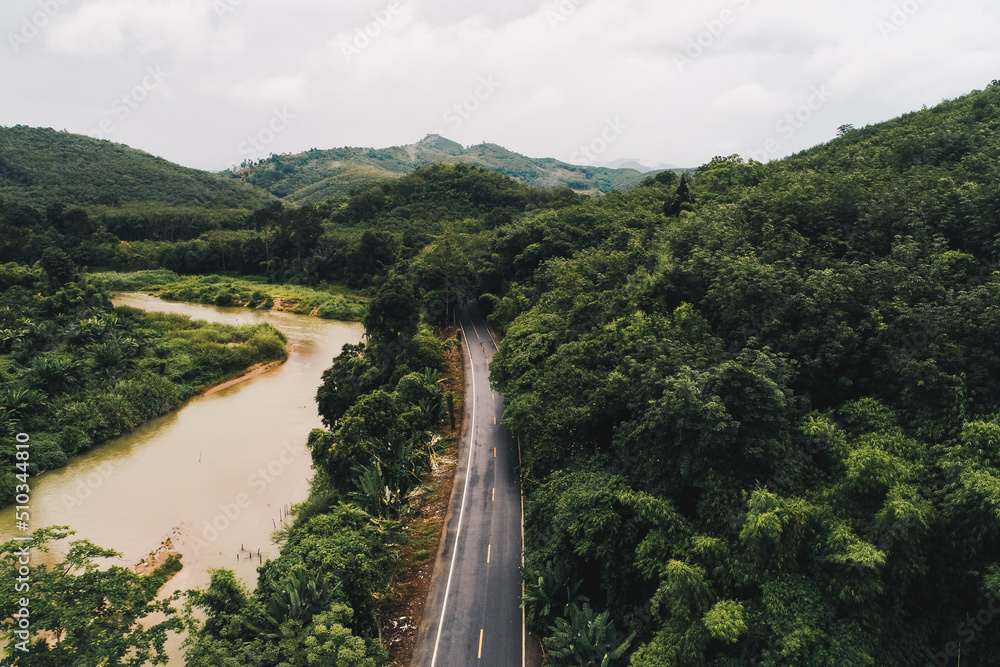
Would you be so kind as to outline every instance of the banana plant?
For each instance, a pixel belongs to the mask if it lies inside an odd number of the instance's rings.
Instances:
[[[550,560],[544,566],[534,569],[526,569],[524,577],[526,583],[521,605],[526,609],[526,620],[529,627],[535,630],[541,630],[549,623],[553,616],[568,607],[588,602],[588,598],[579,591],[583,583],[574,572],[569,572],[562,562],[556,563]]]
[[[621,641],[614,624],[610,619],[607,611],[596,615],[587,602],[581,607],[573,603],[569,608],[569,618],[559,617],[550,629],[553,634],[544,641],[553,665],[561,667],[611,667],[624,664],[621,661],[635,637],[634,632]]]
[[[370,467],[359,467],[354,469],[355,475],[354,483],[358,490],[349,493],[350,497],[356,499],[361,507],[378,518],[382,518],[382,508],[381,495],[385,486],[380,464],[376,462]]]
[[[300,568],[293,571],[282,587],[272,593],[263,615],[263,622],[260,626],[250,625],[252,629],[262,636],[271,639],[281,639],[280,626],[290,620],[298,621],[303,626],[307,626],[315,616],[327,608],[334,597],[325,581]],[[338,589],[341,585],[339,581],[334,590]]]

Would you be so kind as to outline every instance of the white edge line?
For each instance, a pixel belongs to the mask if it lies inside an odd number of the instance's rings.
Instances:
[[[475,433],[476,413],[476,392],[475,371],[472,361],[471,348],[468,343],[468,338],[463,324],[461,324],[464,339],[469,356],[470,368],[472,376],[473,398],[472,424],[469,433],[469,454],[464,488],[458,524],[453,549],[453,556],[451,561],[444,599],[442,605],[442,611],[432,656],[431,667],[435,667],[451,585],[457,556],[458,544],[461,532],[470,478],[471,463],[474,450],[473,442]]]
[[[525,591],[525,583],[522,575],[522,667],[526,667],[526,610],[523,604],[523,599]],[[524,528],[524,507],[523,490],[519,485],[519,490],[521,509],[521,536],[522,540],[521,559],[521,569],[523,570],[525,564],[524,553],[525,549]],[[520,443],[518,438],[517,442],[519,457],[519,463],[521,456]]]

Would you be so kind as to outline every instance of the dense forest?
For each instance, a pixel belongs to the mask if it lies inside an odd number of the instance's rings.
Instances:
[[[0,127],[0,198],[41,209],[63,201],[78,206],[101,206],[116,207],[128,204],[149,203],[179,207],[206,208],[256,208],[274,199],[269,193],[232,179],[227,179],[211,173],[183,167],[121,144],[44,128]]]
[[[768,164],[721,156],[686,175],[660,171],[629,191],[588,198],[567,188],[542,191],[473,165],[434,165],[306,207],[274,202],[246,211],[202,210],[213,230],[166,233],[141,217],[113,229],[114,215],[68,205],[44,210],[11,203],[0,211],[0,258],[13,305],[5,317],[4,382],[31,396],[32,383],[63,381],[26,364],[42,355],[67,357],[82,316],[108,305],[102,286],[76,273],[76,264],[115,270],[170,270],[183,274],[223,272],[331,290],[348,287],[367,293],[366,345],[347,346],[324,376],[316,401],[325,426],[309,436],[315,471],[309,498],[297,510],[280,558],[262,565],[256,590],[247,591],[225,570],[188,600],[207,620],[188,615],[188,665],[385,665],[379,601],[392,597],[391,569],[404,543],[408,495],[439,453],[452,402],[440,386],[445,351],[457,343],[447,326],[456,301],[475,297],[504,336],[492,368],[492,383],[505,397],[504,423],[524,449],[526,617],[553,665],[715,666],[730,665],[943,665],[1000,663],[1000,428],[1000,173],[1000,84],[873,127],[843,126],[832,142]],[[126,310],[105,337],[79,338],[86,352],[154,332],[157,320]],[[95,383],[128,383],[128,373],[169,359],[147,344],[115,377],[94,376]],[[75,303],[64,321],[39,309]],[[47,322],[37,343],[22,318]],[[193,291],[227,283],[219,277],[186,285]]]
[[[843,130],[831,143],[766,165],[718,157],[679,184],[659,184],[519,220],[496,231],[479,278],[506,336],[493,366],[493,382],[506,397],[505,423],[525,446],[527,611],[533,630],[542,636],[554,665],[598,664],[667,665],[944,665],[960,654],[964,664],[995,664],[1000,658],[1000,635],[990,622],[1000,609],[1000,396],[997,161],[1000,156],[1000,85],[877,126]]]

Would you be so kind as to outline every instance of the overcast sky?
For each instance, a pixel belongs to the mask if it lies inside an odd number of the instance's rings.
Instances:
[[[531,156],[590,163],[637,157],[644,162],[696,166],[720,154],[773,159],[833,138],[840,124],[866,125],[981,88],[1000,76],[1000,4],[994,0],[712,0],[701,2],[670,0],[514,0],[504,3],[446,0],[354,0],[340,3],[294,0],[4,0],[0,9],[0,125],[43,126],[112,139],[188,166],[218,170],[249,157],[349,145],[380,147],[412,143],[435,131],[466,145],[489,141]]]

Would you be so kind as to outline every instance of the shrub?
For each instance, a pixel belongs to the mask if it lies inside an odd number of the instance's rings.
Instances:
[[[29,469],[34,474],[46,470],[51,470],[65,466],[68,460],[68,456],[59,445],[52,434],[39,434],[31,438],[31,455]]]
[[[91,446],[93,440],[84,429],[78,426],[70,426],[63,429],[59,434],[58,439],[58,443],[61,449],[69,456],[73,456],[78,452]]]

